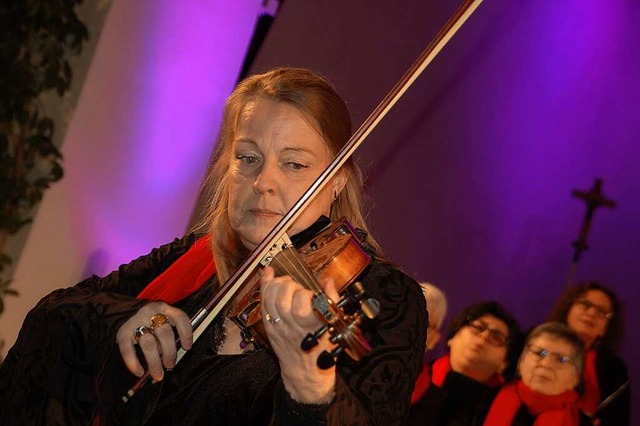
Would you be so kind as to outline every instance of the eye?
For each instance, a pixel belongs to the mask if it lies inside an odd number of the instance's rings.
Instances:
[[[293,170],[302,170],[308,168],[308,165],[292,161],[290,161],[285,163],[287,166],[288,167]]]
[[[243,163],[244,164],[249,165],[253,165],[259,162],[259,158],[254,155],[240,154],[236,156],[236,159]]]

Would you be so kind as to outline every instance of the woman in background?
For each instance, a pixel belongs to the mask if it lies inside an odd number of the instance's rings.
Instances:
[[[548,322],[537,327],[529,334],[518,364],[519,379],[505,386],[497,395],[486,418],[484,426],[577,426],[581,424],[579,411],[577,405],[578,395],[575,389],[580,382],[584,355],[584,345],[574,332],[565,325],[557,322]]]
[[[622,426],[630,424],[630,390],[628,373],[624,361],[615,354],[622,343],[624,320],[623,308],[617,295],[612,289],[598,282],[590,281],[567,288],[556,304],[550,320],[563,322],[576,332],[586,347],[585,364],[581,397],[578,404],[582,411],[593,419],[594,423],[603,426],[613,425]]]
[[[512,376],[520,349],[520,330],[516,320],[508,311],[496,302],[489,301],[475,304],[466,308],[454,318],[447,334],[447,344],[449,353],[429,364],[424,365],[413,392],[410,419],[410,425],[468,426],[481,425],[494,397],[502,385]]]

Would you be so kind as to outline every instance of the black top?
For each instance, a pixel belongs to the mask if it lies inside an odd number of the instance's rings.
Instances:
[[[15,344],[0,367],[0,418],[3,424],[91,424],[99,404],[111,416],[129,424],[139,424],[146,418],[149,424],[268,424],[405,424],[411,393],[420,370],[428,319],[423,294],[415,281],[386,263],[375,262],[359,277],[369,295],[381,303],[381,313],[363,330],[374,350],[358,364],[346,359],[339,359],[335,400],[328,405],[307,405],[294,402],[283,389],[275,356],[263,349],[241,355],[216,355],[215,350],[221,338],[223,319],[216,320],[173,371],[158,385],[149,384],[126,405],[119,402],[120,397],[137,379],[122,369],[119,352],[114,342],[118,328],[146,302],[135,298],[138,293],[189,249],[198,237],[191,235],[161,247],[102,278],[94,276],[71,288],[57,290],[40,301],[27,317]],[[212,281],[178,305],[190,314],[198,299],[209,296],[216,283]],[[116,379],[123,374],[126,380]]]
[[[499,391],[457,372],[451,371],[447,375],[441,388],[432,383],[420,400],[411,407],[410,416],[410,425],[436,426],[453,425],[467,426],[482,425],[493,400]]]
[[[616,394],[610,403],[600,409],[595,413],[594,418],[601,420],[600,426],[621,426],[630,425],[630,416],[631,404],[630,385],[618,393],[615,392],[628,382],[629,378],[626,366],[620,357],[609,357],[598,355],[596,363],[596,370],[601,394],[600,403],[611,395]]]

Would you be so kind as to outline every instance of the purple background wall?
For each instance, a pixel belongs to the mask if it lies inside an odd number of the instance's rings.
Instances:
[[[431,281],[444,289],[450,299],[450,314],[480,299],[496,299],[512,310],[525,328],[544,321],[564,285],[570,265],[572,250],[584,213],[584,203],[570,196],[571,189],[590,189],[596,176],[604,179],[604,193],[620,203],[614,210],[600,209],[596,214],[589,241],[591,249],[584,254],[575,279],[599,279],[613,287],[626,303],[627,332],[622,354],[636,383],[640,383],[640,345],[634,335],[640,324],[633,311],[639,307],[640,215],[640,139],[640,53],[640,3],[634,0],[523,0],[486,0],[357,153],[368,177],[367,192],[374,203],[369,222],[390,255],[419,280]],[[253,72],[274,66],[307,66],[331,78],[349,104],[357,127],[368,115],[457,8],[459,1],[434,1],[372,2],[368,0],[331,0],[308,2],[288,0],[281,10],[254,65]],[[634,407],[640,407],[640,393],[634,385]]]

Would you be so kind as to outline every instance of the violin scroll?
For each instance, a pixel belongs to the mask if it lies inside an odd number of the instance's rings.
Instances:
[[[338,346],[330,352],[323,351],[317,361],[318,368],[327,369],[333,366],[339,354],[344,351],[357,362],[371,351],[371,347],[362,334],[360,326],[363,318],[373,319],[378,315],[380,308],[379,301],[367,297],[363,286],[359,281],[348,286],[339,302],[335,303],[323,293],[316,295],[313,301],[314,309],[323,317],[325,324],[315,332],[307,335],[301,343],[301,349],[307,351],[316,346],[321,336],[328,331],[330,335],[330,341]],[[345,313],[346,306],[357,304],[361,307],[350,314]]]

